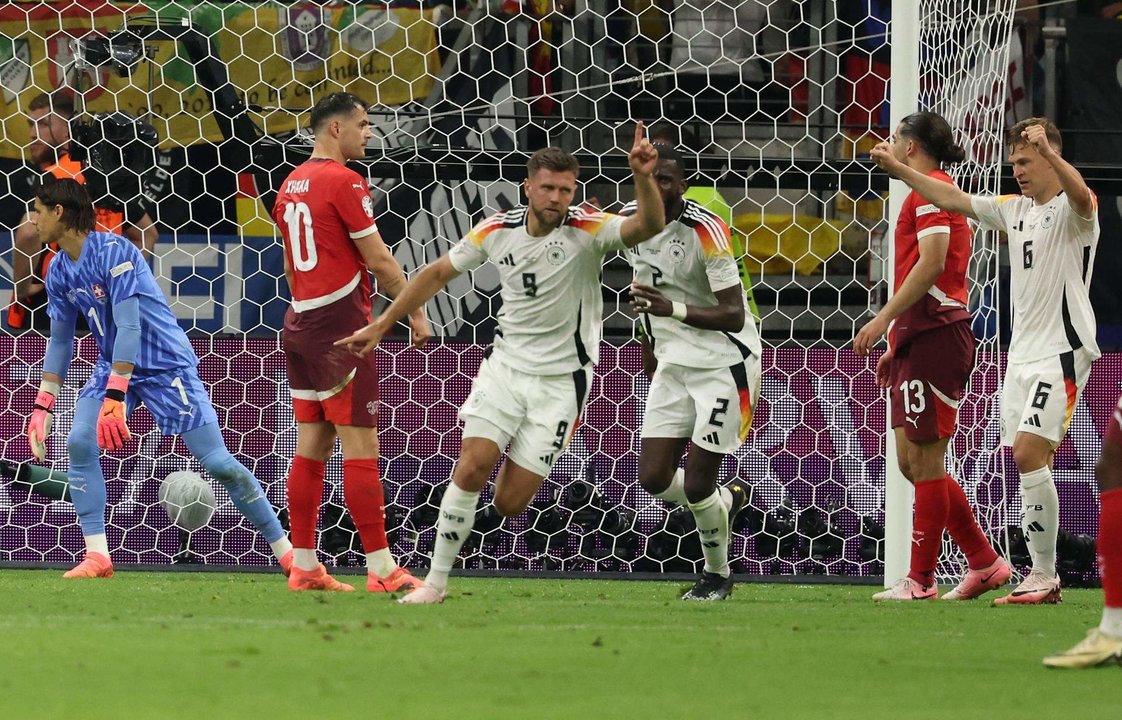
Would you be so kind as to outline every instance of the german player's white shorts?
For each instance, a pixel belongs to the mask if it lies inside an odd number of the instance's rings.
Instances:
[[[459,412],[459,418],[464,424],[463,438],[478,437],[492,440],[502,451],[509,445],[508,457],[520,466],[545,477],[571,439],[591,386],[591,367],[586,367],[569,374],[540,376],[528,374],[509,367],[496,357],[484,358],[474,382],[472,390]]]
[[[660,362],[651,381],[644,416],[641,437],[646,438],[690,438],[695,445],[715,453],[730,454],[736,451],[746,438],[751,425],[753,408],[758,399],[761,379],[760,359],[750,355],[743,363],[723,368],[694,368]]]
[[[1026,432],[1045,438],[1057,446],[1065,436],[1079,396],[1087,382],[1094,355],[1084,348],[1047,358],[1023,363],[1009,363],[1003,383],[1001,401],[1001,433],[1003,446],[1012,446],[1018,432]]]

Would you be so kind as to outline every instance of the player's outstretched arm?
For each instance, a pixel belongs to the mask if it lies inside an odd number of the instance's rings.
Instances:
[[[421,269],[408,281],[394,300],[379,317],[375,318],[371,323],[350,335],[335,342],[334,345],[347,347],[351,351],[360,356],[367,354],[382,338],[393,325],[420,308],[451,280],[460,274],[453,265],[449,256],[445,255]]]
[[[354,241],[368,267],[374,274],[378,284],[378,290],[392,299],[396,299],[406,286],[407,280],[403,271],[379,233],[376,232]],[[423,346],[434,334],[422,306],[408,313],[412,337],[412,344],[417,347]]]
[[[891,176],[902,181],[930,202],[944,210],[966,216],[972,219],[977,219],[972,207],[969,195],[953,185],[921,173],[896,159],[893,153],[893,145],[888,142],[880,142],[871,150],[871,159]]]
[[[1092,218],[1096,210],[1092,192],[1077,169],[1065,160],[1049,143],[1044,127],[1040,125],[1030,125],[1022,132],[1022,136],[1035,148],[1042,158],[1049,162],[1055,170],[1062,189],[1065,194],[1072,209],[1081,217],[1087,219]]]
[[[626,247],[632,247],[652,237],[662,231],[666,224],[663,204],[653,177],[658,160],[658,152],[643,134],[643,124],[641,120],[636,126],[633,146],[628,156],[629,165],[633,173],[636,195],[637,211],[626,219],[620,227],[621,238]]]

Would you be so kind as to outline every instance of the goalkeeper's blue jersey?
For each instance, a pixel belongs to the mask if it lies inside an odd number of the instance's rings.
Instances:
[[[76,262],[61,250],[51,261],[47,273],[48,313],[53,320],[64,320],[80,315],[85,318],[100,351],[100,362],[111,363],[117,332],[113,312],[113,305],[134,296],[138,298],[140,321],[140,343],[133,374],[145,375],[181,368],[198,366],[198,358],[179,325],[140,250],[127,239],[113,233],[91,232],[86,238],[79,258]]]

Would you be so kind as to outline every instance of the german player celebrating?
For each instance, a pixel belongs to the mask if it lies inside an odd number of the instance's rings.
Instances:
[[[898,217],[895,234],[895,286],[893,296],[854,339],[854,352],[865,356],[887,331],[890,349],[877,361],[877,383],[889,389],[891,422],[896,438],[899,468],[916,489],[909,573],[892,587],[873,596],[875,600],[924,600],[938,597],[935,572],[945,529],[963,550],[969,567],[961,583],[942,599],[969,600],[1006,583],[1012,573],[980,529],[964,491],[946,471],[944,458],[957,421],[957,409],[975,362],[975,345],[968,308],[967,268],[970,260],[972,233],[963,214],[941,210],[914,191],[907,196]],[[891,168],[882,160],[881,164],[895,174],[899,166],[934,183],[954,189],[953,180],[941,169],[944,164],[962,161],[966,152],[954,142],[950,127],[940,115],[921,111],[903,118],[890,144],[882,144],[891,159]]]
[[[758,400],[761,375],[761,345],[731,244],[730,229],[718,215],[683,197],[688,187],[681,155],[672,148],[656,144],[660,156],[655,175],[668,223],[664,231],[625,255],[634,268],[633,305],[643,322],[645,366],[655,365],[644,413],[638,473],[641,486],[657,498],[691,509],[704,555],[703,572],[683,600],[713,601],[726,599],[734,586],[728,559],[730,525],[747,501],[750,487],[739,478],[719,488],[720,463],[743,443],[750,429],[753,407]],[[688,446],[689,450],[684,470],[678,467]],[[620,214],[627,215],[635,210],[629,205]]]
[[[421,306],[452,279],[491,260],[500,272],[502,304],[492,352],[485,358],[459,415],[464,424],[461,453],[441,502],[431,568],[423,584],[398,602],[433,605],[444,600],[450,570],[474,523],[478,497],[506,448],[510,448],[495,481],[494,507],[504,516],[516,515],[525,509],[572,437],[591,386],[591,372],[598,359],[603,309],[600,278],[605,255],[651,238],[664,227],[663,209],[652,176],[658,156],[638,125],[629,158],[639,209],[628,219],[573,205],[580,165],[572,155],[556,147],[542,149],[530,156],[524,188],[528,204],[480,221],[449,253],[417,272],[396,300],[372,323],[338,342],[360,354],[368,353],[392,325]]]

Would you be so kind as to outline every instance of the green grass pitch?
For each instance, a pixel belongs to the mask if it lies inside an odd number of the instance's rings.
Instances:
[[[685,584],[671,582],[454,578],[450,596],[442,606],[402,607],[377,594],[291,594],[280,575],[120,571],[109,581],[65,581],[59,571],[5,570],[0,572],[0,718],[194,718],[522,718],[816,718],[1113,718],[1122,717],[1122,669],[1051,671],[1039,664],[1045,654],[1068,647],[1099,619],[1102,591],[1066,590],[1063,606],[995,608],[984,602],[875,605],[868,597],[876,588],[832,585],[741,584],[725,603],[686,603],[677,599]]]

